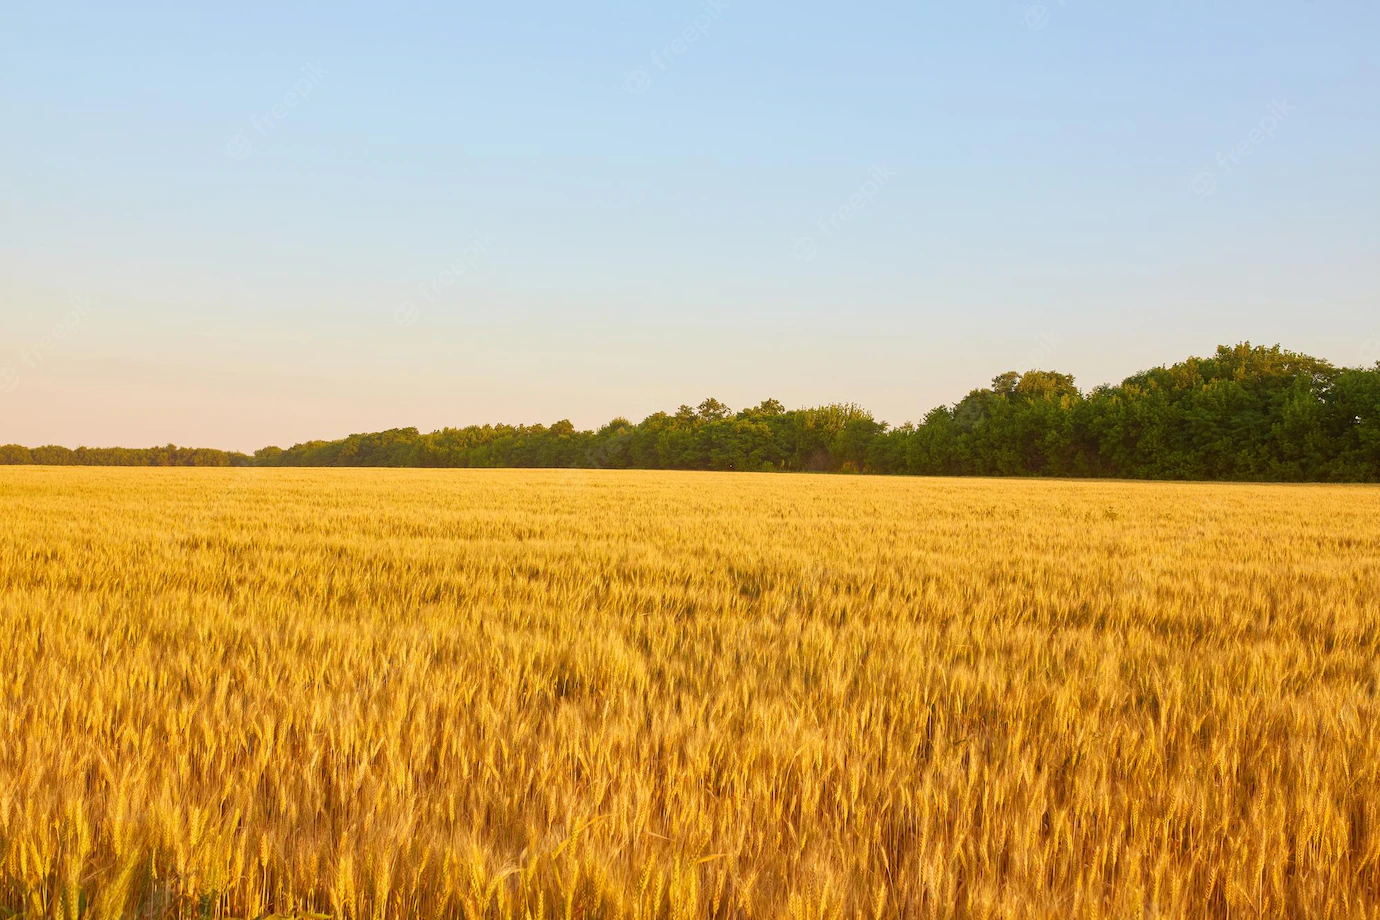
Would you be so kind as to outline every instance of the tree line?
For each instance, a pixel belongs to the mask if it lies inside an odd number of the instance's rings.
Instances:
[[[1139,479],[1380,482],[1380,368],[1340,368],[1304,354],[1247,344],[1219,347],[1214,355],[1154,369],[1083,393],[1070,375],[1041,370],[1003,373],[951,406],[932,409],[920,422],[891,427],[852,403],[789,410],[773,398],[735,412],[714,398],[634,422],[618,417],[597,430],[579,430],[565,419],[550,425],[492,425],[447,428],[424,434],[412,427],[260,450],[250,455],[170,447],[145,450],[0,447],[0,463],[187,465],[584,468],[827,472],[932,475],[1109,477]]]
[[[99,466],[216,467],[253,465],[253,458],[246,454],[206,448],[184,448],[170,444],[164,447],[142,448],[95,448],[81,447],[74,449],[53,445],[31,448],[13,444],[0,445],[0,465]]]

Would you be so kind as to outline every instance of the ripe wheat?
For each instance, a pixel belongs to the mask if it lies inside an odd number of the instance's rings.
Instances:
[[[754,475],[520,471],[62,470],[0,469],[0,916],[55,917],[493,917],[497,918],[1380,917],[1380,491],[1374,488],[899,479]]]

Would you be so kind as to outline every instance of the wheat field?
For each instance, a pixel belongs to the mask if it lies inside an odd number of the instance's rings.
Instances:
[[[493,917],[497,918],[1380,917],[1380,488],[569,471],[13,469],[0,472],[0,917]]]

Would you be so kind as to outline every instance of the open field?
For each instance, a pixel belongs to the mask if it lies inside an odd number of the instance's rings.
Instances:
[[[1198,485],[621,472],[183,470],[0,469],[0,916],[258,916],[270,911],[357,917],[1115,917],[1380,916],[1380,495],[1378,487]]]

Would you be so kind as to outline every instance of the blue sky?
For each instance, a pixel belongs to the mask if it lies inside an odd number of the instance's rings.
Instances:
[[[1095,4],[1078,0],[975,4],[669,3],[267,4],[7,3],[0,18],[0,308],[0,442],[139,445],[172,442],[245,449],[382,428],[571,419],[583,427],[715,396],[736,407],[772,396],[790,405],[856,400],[898,424],[1014,368],[1072,371],[1085,388],[1238,340],[1283,345],[1351,365],[1380,359],[1380,122],[1380,7],[1370,3]]]

